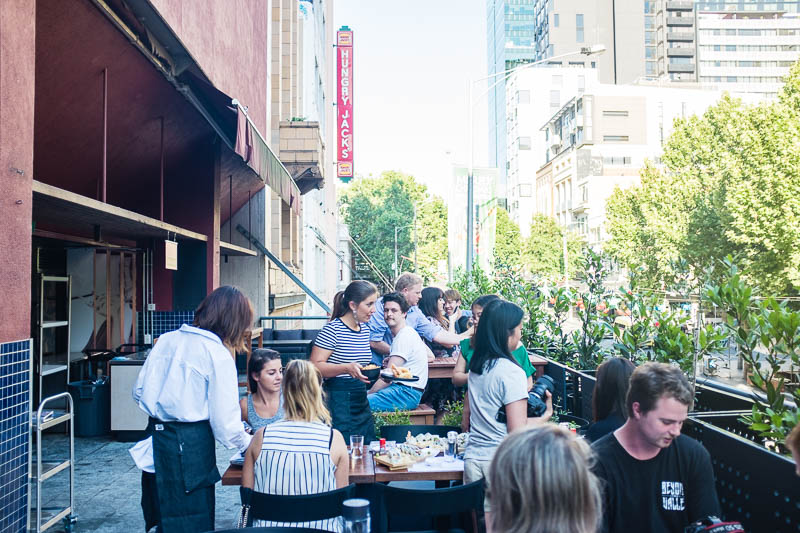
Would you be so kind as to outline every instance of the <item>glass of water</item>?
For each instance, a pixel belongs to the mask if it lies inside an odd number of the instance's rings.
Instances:
[[[447,441],[445,447],[444,454],[446,462],[452,462],[456,454],[457,444],[457,439],[458,435],[455,431],[450,431],[447,435]]]
[[[353,460],[357,460],[362,458],[363,454],[364,436],[362,435],[350,435],[350,444],[351,456]]]

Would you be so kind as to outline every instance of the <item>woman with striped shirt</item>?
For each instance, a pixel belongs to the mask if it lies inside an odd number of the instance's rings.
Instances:
[[[366,443],[374,439],[374,425],[367,398],[367,388],[368,380],[361,371],[362,367],[370,364],[372,356],[369,342],[370,332],[367,323],[374,312],[378,289],[371,283],[361,279],[350,283],[336,303],[331,321],[324,326],[315,339],[310,358],[311,362],[318,368],[325,379],[324,388],[333,426],[347,439],[352,435],[363,435]]]
[[[348,485],[349,472],[348,454],[345,442],[340,432],[330,427],[330,416],[323,402],[321,386],[322,375],[309,361],[293,360],[287,365],[283,378],[283,387],[285,419],[260,429],[255,435],[247,452],[243,469],[242,486],[262,493],[281,495],[306,495],[331,491]],[[297,523],[282,523],[267,521],[254,521],[253,527],[297,527],[319,529],[336,532],[341,531],[339,518],[318,521]]]

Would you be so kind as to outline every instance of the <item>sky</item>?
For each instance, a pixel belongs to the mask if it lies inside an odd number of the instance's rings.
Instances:
[[[386,170],[398,170],[412,175],[446,200],[451,176],[451,163],[468,163],[468,80],[486,76],[485,0],[334,0],[334,28],[348,25],[354,32],[354,79],[353,94],[354,116],[354,167],[357,176],[377,175]],[[486,103],[484,98],[475,105],[475,166],[486,163]]]

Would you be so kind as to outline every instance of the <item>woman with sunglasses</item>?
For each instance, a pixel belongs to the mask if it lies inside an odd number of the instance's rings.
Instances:
[[[281,390],[283,371],[280,353],[274,350],[261,348],[254,350],[249,360],[247,371],[249,394],[240,400],[240,405],[243,421],[247,422],[253,431],[280,420],[284,418],[283,401]]]

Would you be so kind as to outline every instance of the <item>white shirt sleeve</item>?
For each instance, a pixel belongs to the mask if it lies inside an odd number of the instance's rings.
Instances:
[[[235,448],[242,452],[246,451],[252,437],[244,431],[238,397],[238,381],[234,362],[232,357],[227,353],[223,355],[211,352],[212,371],[208,378],[208,393],[209,421],[216,440],[228,448]]]

